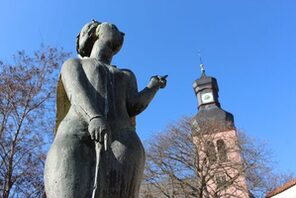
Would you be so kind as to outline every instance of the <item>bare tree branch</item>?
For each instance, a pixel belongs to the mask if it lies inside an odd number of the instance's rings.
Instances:
[[[58,68],[69,55],[61,50],[50,47],[43,47],[32,56],[27,55],[23,50],[14,55],[14,64],[5,64],[0,61],[1,68],[0,71],[0,163],[1,170],[0,179],[0,190],[3,198],[14,197],[41,197],[43,194],[43,185],[44,147],[46,144],[45,140],[50,139],[51,135],[49,132],[54,124],[54,96],[57,79],[57,72]]]
[[[266,192],[270,190],[270,178],[276,181],[277,174],[274,174],[271,167],[270,153],[262,143],[248,137],[243,132],[232,131],[231,133],[236,133],[237,140],[233,139],[232,143],[227,142],[226,147],[221,140],[218,145],[211,148],[212,143],[224,138],[214,126],[207,126],[207,131],[196,133],[194,137],[192,135],[192,128],[190,122],[191,118],[183,118],[178,122],[171,125],[146,143],[146,165],[144,175],[144,181],[141,190],[141,197],[146,197],[191,198],[211,198],[224,196],[227,197],[240,197],[239,192],[248,190],[244,186],[241,186],[241,176],[246,179],[248,189],[251,193],[257,197],[263,197]],[[236,156],[242,160],[236,162],[233,157],[237,153],[241,154]],[[282,180],[286,181],[291,177],[284,175]],[[266,173],[269,175],[267,178]]]

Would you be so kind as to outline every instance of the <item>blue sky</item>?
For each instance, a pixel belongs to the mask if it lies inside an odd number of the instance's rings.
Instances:
[[[140,0],[103,0],[99,1],[93,0],[76,1],[62,0],[41,1],[37,0],[1,0],[0,5],[0,60],[9,61],[12,54],[21,49],[32,51],[39,48],[41,43],[62,47],[68,51],[72,51],[75,57],[75,37],[85,23],[92,19],[111,22],[117,25],[120,30],[126,33],[124,47],[113,59],[113,63],[119,67],[132,69],[136,75],[140,90],[148,83],[150,76],[157,74],[168,74],[168,84],[166,89],[160,91],[148,109],[137,118],[137,131],[142,140],[147,139],[184,115],[193,115],[197,113],[197,102],[192,87],[192,82],[200,76],[198,51],[201,51],[207,74],[217,78],[220,89],[220,101],[223,108],[234,114],[237,127],[251,136],[264,140],[275,154],[278,172],[289,170],[296,174],[295,143],[296,135],[296,104],[295,78],[296,72],[296,14],[294,1],[256,0],[240,1],[235,0],[213,1],[189,0],[152,0],[148,1]]]

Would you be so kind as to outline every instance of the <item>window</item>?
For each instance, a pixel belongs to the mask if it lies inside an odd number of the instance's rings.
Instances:
[[[216,162],[217,160],[216,152],[215,148],[215,144],[214,146],[213,142],[208,141],[207,144],[207,153],[206,153],[210,163],[212,164]]]
[[[150,195],[144,195],[144,198],[155,198],[153,196],[149,194]]]
[[[217,175],[216,178],[216,184],[218,188],[224,186],[226,184],[227,180],[225,175],[223,174],[221,175]]]
[[[220,140],[217,140],[217,144],[218,156],[220,161],[223,162],[227,161],[227,153],[226,146],[223,140],[222,139],[218,139]]]

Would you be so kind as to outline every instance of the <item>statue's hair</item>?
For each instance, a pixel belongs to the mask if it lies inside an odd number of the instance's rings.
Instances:
[[[90,21],[92,22],[85,24],[82,29],[78,35],[77,34],[76,45],[76,50],[78,54],[82,57],[89,57],[91,53],[93,46],[96,40],[98,39],[97,28],[99,28],[99,27],[101,23],[95,20]]]

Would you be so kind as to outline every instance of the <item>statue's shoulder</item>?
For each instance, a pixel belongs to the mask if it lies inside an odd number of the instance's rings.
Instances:
[[[81,62],[82,60],[78,58],[71,58],[67,60],[63,63],[63,66],[68,65],[81,65]]]
[[[120,70],[127,78],[132,79],[136,79],[135,74],[129,69],[120,69]]]
[[[66,73],[67,73],[72,70],[75,69],[76,69],[82,66],[81,59],[75,58],[71,58],[67,60],[63,63],[61,70],[61,74]]]

